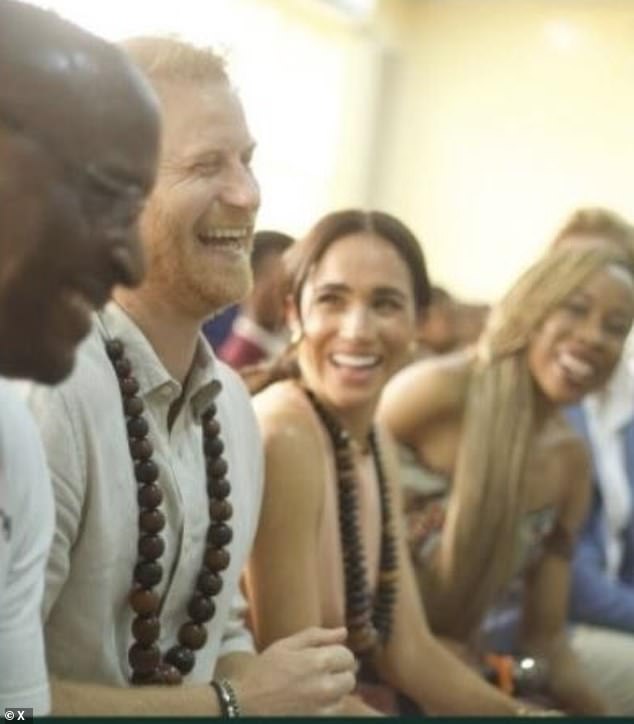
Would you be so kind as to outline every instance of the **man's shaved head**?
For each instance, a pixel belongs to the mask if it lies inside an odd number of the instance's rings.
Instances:
[[[139,283],[143,269],[141,250],[135,227],[143,202],[154,182],[160,142],[159,104],[154,93],[141,72],[122,50],[47,11],[12,0],[0,0],[0,339],[0,372],[7,375],[28,376],[44,382],[56,382],[71,370],[76,343],[88,332],[90,310],[104,303],[115,285]]]
[[[0,118],[54,145],[57,154],[83,161],[90,160],[91,148],[101,143],[117,142],[116,134],[134,134],[146,129],[144,124],[158,125],[157,101],[143,74],[122,50],[48,11],[12,0],[1,0],[0,5]],[[117,110],[123,111],[121,122],[112,127],[112,117]],[[129,105],[133,106],[134,114],[123,110]],[[81,108],[79,123],[77,116]]]

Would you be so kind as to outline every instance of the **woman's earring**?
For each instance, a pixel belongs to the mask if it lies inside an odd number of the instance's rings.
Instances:
[[[292,331],[290,341],[291,346],[297,346],[301,340],[303,336],[303,329],[299,326],[295,326]]]

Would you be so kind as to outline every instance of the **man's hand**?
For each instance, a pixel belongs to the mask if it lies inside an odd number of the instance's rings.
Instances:
[[[343,644],[347,634],[345,628],[327,629],[313,627],[276,642],[250,661],[241,674],[232,679],[241,711],[245,715],[269,716],[274,715],[322,715],[331,713],[354,688],[356,663],[353,655]]]

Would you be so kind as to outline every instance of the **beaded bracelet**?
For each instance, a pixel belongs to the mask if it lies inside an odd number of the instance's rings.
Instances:
[[[216,694],[218,699],[222,716],[228,718],[236,718],[240,716],[240,710],[234,688],[226,678],[219,681],[213,680],[210,683]]]

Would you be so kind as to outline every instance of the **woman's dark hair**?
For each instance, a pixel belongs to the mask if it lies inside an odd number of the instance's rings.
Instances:
[[[417,238],[403,223],[393,216],[384,212],[348,209],[328,214],[315,224],[305,237],[295,243],[284,255],[287,277],[287,287],[297,308],[300,309],[300,299],[303,287],[314,266],[318,263],[333,243],[346,236],[363,232],[373,235],[390,244],[404,261],[410,271],[416,311],[420,314],[430,303],[431,287],[422,250]],[[297,376],[298,372],[293,345],[269,366],[260,366],[244,370],[247,385],[253,394],[278,380]]]
[[[430,303],[431,288],[421,247],[416,237],[403,223],[393,216],[384,212],[350,209],[331,213],[323,217],[308,233],[305,237],[294,245],[286,254],[288,285],[294,301],[298,309],[302,289],[307,278],[313,268],[320,260],[331,245],[342,237],[362,232],[374,235],[393,246],[396,251],[406,264],[411,274],[416,310],[420,312]]]

